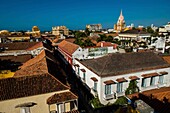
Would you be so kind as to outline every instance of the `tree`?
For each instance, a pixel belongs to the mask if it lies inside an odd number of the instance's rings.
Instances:
[[[138,92],[139,92],[139,87],[137,85],[137,81],[135,80],[131,80],[128,87],[125,92],[126,95],[131,94]]]
[[[153,34],[154,32],[154,31],[149,25],[147,28],[147,32]]]
[[[87,47],[91,47],[95,45],[96,44],[92,43],[90,39],[88,37],[84,42],[84,46]]]
[[[86,37],[87,35],[87,38],[90,34],[91,33],[87,27],[85,30]]]
[[[75,36],[77,38],[86,37],[86,34],[83,32],[76,31]]]
[[[122,96],[123,97],[118,98],[114,104],[119,105],[124,105],[128,103],[128,101],[126,97]]]

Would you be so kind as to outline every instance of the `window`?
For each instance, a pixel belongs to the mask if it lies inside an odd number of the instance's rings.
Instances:
[[[50,113],[57,113],[57,111],[53,110],[54,111],[50,111]]]
[[[65,112],[64,104],[57,104],[58,112],[58,113],[62,113]]]
[[[123,91],[123,82],[119,82],[121,83],[117,83],[117,92],[119,93]]]
[[[97,82],[94,82],[94,91],[97,91]]]
[[[111,84],[109,85],[105,85],[105,94],[107,95],[111,94]]]
[[[155,85],[155,77],[151,77],[150,83],[151,87],[153,85]]]
[[[20,113],[32,113],[30,111],[30,107],[21,107]]]
[[[146,78],[142,78],[142,82],[141,86],[144,87],[146,87]]]
[[[159,84],[163,84],[164,82],[163,83],[164,79],[164,75],[160,75],[159,78]]]
[[[85,77],[86,79],[86,74],[87,73],[83,72],[83,80],[86,81],[86,80]]]
[[[77,74],[79,75],[80,71],[80,68],[78,66],[78,70]]]

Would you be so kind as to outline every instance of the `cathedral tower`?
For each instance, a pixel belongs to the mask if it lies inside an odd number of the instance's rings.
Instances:
[[[114,25],[114,28],[115,30],[120,32],[120,31],[124,30],[125,26],[125,22],[124,17],[121,9],[120,16],[119,17],[116,25]]]

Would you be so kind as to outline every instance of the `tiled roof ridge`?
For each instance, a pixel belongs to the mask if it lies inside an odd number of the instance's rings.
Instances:
[[[0,85],[1,84],[2,86],[0,88],[1,93],[4,89],[8,88],[8,90],[6,91],[6,90],[4,91],[5,95],[3,94],[1,95],[0,100],[0,101],[12,99],[20,98],[24,97],[33,96],[41,94],[51,93],[53,92],[60,91],[69,90],[69,87],[60,82],[60,81],[51,75],[52,74],[46,73],[44,73],[40,75],[38,74],[30,76],[14,77],[1,79]],[[11,84],[18,85],[15,90],[12,88],[16,88],[9,84],[11,81]],[[5,93],[9,93],[10,92],[6,92],[8,91],[12,91],[10,93],[9,95]],[[31,86],[29,88],[29,84],[26,83],[30,83]],[[42,89],[37,89],[36,91],[36,88],[41,88]],[[53,85],[48,83],[51,83],[52,81]],[[21,88],[24,88],[22,92]],[[39,85],[36,87],[35,86],[35,85]],[[43,83],[43,84],[40,83],[44,82]],[[6,83],[7,85],[7,86],[5,85]],[[23,86],[21,85],[22,83],[23,85]],[[35,81],[38,80],[37,82]],[[20,87],[19,85],[20,83]],[[55,86],[56,85],[58,86]],[[32,91],[34,92],[31,92]]]
[[[70,42],[66,40],[63,41],[65,41],[69,44],[79,47],[80,47],[80,46],[74,43]]]
[[[62,49],[61,50],[65,51],[67,54],[71,55],[81,46],[78,45],[65,40],[62,41],[62,42],[58,44],[58,47]]]
[[[21,77],[20,73],[24,70],[27,70],[27,68],[31,67],[37,63],[39,63],[40,62],[43,63],[44,66],[46,66],[46,69],[44,70],[41,69],[41,70],[36,70],[37,72],[42,72],[42,73],[45,73],[48,72],[48,67],[47,67],[46,58],[45,57],[40,60],[38,62],[35,63],[33,63],[31,65],[27,65],[23,67],[21,69],[15,72],[14,77],[17,77],[18,76],[18,77]],[[37,74],[25,75],[25,74],[23,76],[32,76],[32,75],[37,75]],[[45,62],[42,61],[45,60]],[[35,71],[35,70],[34,71]],[[18,74],[19,74],[19,75]]]
[[[53,76],[53,75],[48,72],[45,74],[47,74],[53,78],[55,80],[56,80],[61,84],[70,90],[71,88],[68,86],[64,84],[59,80]]]
[[[43,47],[43,42],[39,42],[37,43],[31,47],[30,47],[25,50],[32,50],[36,49],[40,47]]]
[[[22,65],[20,68],[23,68],[34,64],[38,62],[41,60],[46,56],[45,54],[45,50],[42,50],[39,55],[36,56],[37,56],[29,60]],[[33,61],[35,62],[33,63]],[[35,60],[35,61],[34,60]]]

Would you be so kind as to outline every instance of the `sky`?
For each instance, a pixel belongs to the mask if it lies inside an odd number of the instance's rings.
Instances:
[[[125,19],[126,25],[130,25],[133,22],[136,26],[141,25],[145,26],[149,26],[153,24],[157,26],[161,26],[167,24],[167,22],[170,22],[170,0],[1,0],[0,7],[0,30],[7,30],[11,31],[24,30],[31,30],[33,26],[38,26],[42,32],[44,30],[51,31],[53,26],[59,26],[64,25],[72,30],[85,29],[86,24],[96,24],[101,23],[104,28],[113,28],[113,26],[117,21],[121,10],[123,11],[123,15]]]

